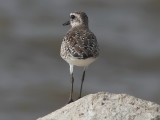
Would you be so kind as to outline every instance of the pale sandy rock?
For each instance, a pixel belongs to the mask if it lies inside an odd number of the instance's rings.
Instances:
[[[55,111],[44,117],[37,119],[38,120],[160,120],[160,105],[156,104],[152,102],[133,97],[125,94],[113,94],[104,92],[100,92],[96,94],[91,94],[84,97],[72,103],[67,105],[60,109]]]

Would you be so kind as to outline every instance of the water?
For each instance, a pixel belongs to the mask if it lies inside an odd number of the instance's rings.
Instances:
[[[88,14],[90,22],[90,29],[97,35],[101,50],[101,56],[95,63],[89,66],[84,85],[84,95],[101,91],[105,91],[115,93],[127,93],[143,99],[149,100],[160,104],[159,86],[160,82],[160,33],[159,35],[160,27],[160,17],[159,15],[160,11],[159,0],[154,0],[130,1],[126,0],[112,1],[114,0],[103,1],[95,0],[91,1],[79,0],[75,1],[69,0],[63,1],[37,0],[33,1],[29,0],[1,0],[0,3],[0,93],[1,97],[0,110],[0,119],[5,120],[15,119],[16,120],[24,120],[35,119],[53,111],[65,105],[69,95],[70,85],[69,66],[60,58],[59,54],[60,46],[63,36],[70,27],[63,27],[61,24],[68,20],[69,13],[76,10],[80,10],[84,11]],[[78,95],[80,84],[80,78],[82,74],[82,68],[75,68],[75,99]]]

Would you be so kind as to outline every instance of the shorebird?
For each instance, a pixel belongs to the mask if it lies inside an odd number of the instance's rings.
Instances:
[[[90,30],[88,24],[88,17],[85,12],[76,11],[78,12],[74,12],[70,13],[70,20],[66,22],[63,24],[64,26],[69,25],[71,25],[71,29],[67,32],[63,39],[61,46],[60,55],[69,65],[70,67],[71,83],[72,83],[69,100],[68,103],[74,102],[73,101],[73,86],[74,80],[73,71],[73,67],[76,66],[83,67],[84,69],[81,81],[80,91],[79,96],[80,99],[82,95],[82,89],[85,76],[85,72],[87,67],[98,58],[99,54],[99,48],[96,37]]]

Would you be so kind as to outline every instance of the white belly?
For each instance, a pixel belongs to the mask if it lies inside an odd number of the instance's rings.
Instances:
[[[68,63],[72,65],[84,67],[87,66],[96,60],[98,58],[92,58],[82,59],[70,58],[66,60]]]

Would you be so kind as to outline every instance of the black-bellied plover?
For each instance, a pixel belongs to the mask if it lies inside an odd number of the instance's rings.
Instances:
[[[99,55],[99,49],[96,37],[89,29],[88,24],[88,18],[86,14],[86,13],[77,11],[79,12],[74,12],[70,13],[70,20],[63,24],[64,26],[67,25],[71,25],[71,28],[64,37],[62,42],[61,47],[60,54],[63,59],[68,63],[69,63],[70,69],[71,79],[72,85],[70,93],[69,102],[67,103],[73,102],[73,96],[72,98],[73,92],[73,85],[74,81],[73,72],[73,67],[76,66],[84,67],[84,69],[82,77],[81,85],[80,89],[79,98],[81,98],[83,84],[85,75],[85,71],[88,65],[89,65],[96,60]]]

